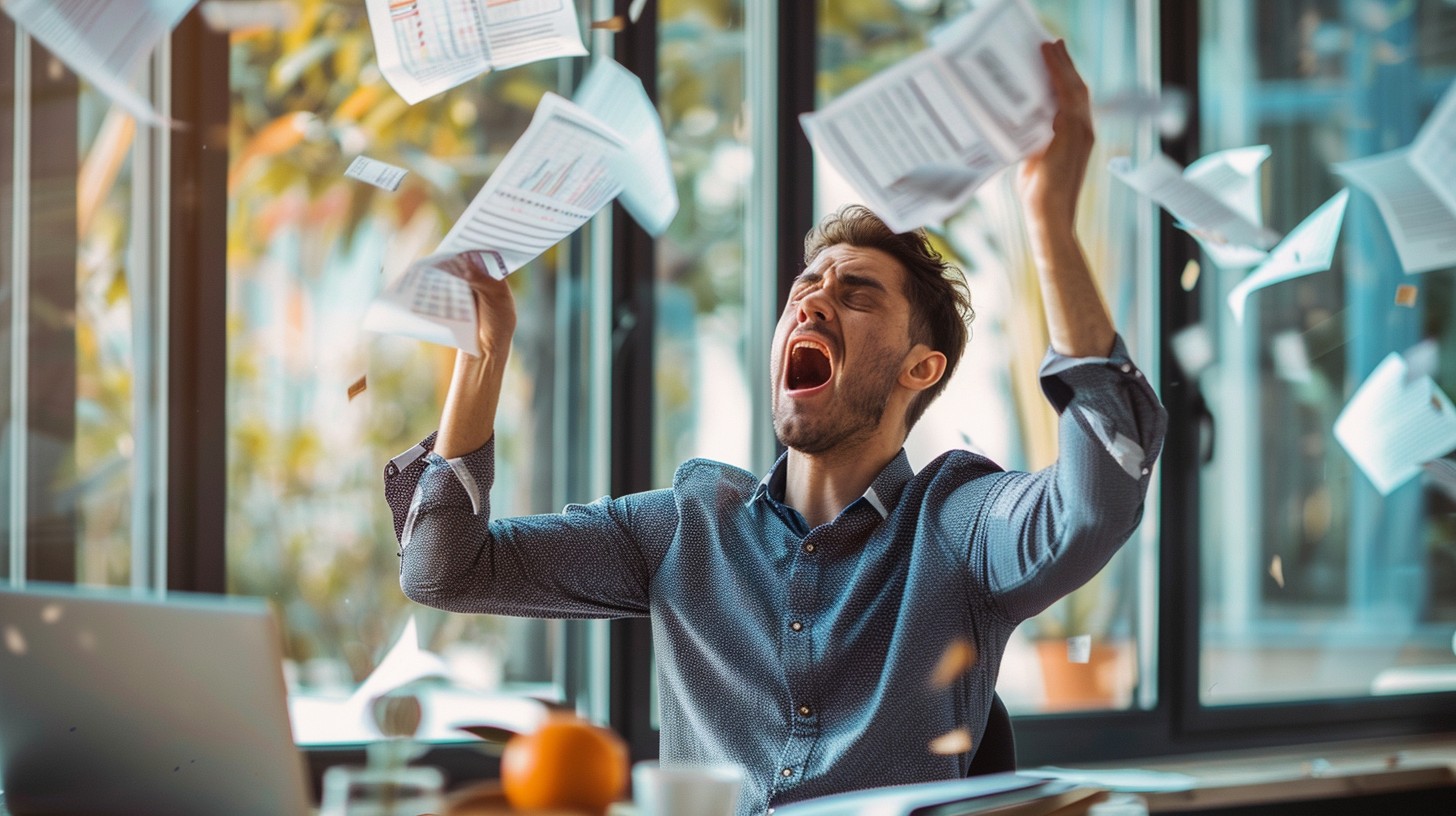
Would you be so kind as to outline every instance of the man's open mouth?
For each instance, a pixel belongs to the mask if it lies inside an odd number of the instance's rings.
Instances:
[[[790,391],[813,389],[826,384],[832,376],[832,363],[827,348],[819,342],[802,338],[792,342],[789,349],[786,385]]]

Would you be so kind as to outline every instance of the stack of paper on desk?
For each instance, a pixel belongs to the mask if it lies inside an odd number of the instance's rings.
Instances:
[[[800,118],[815,151],[844,175],[868,206],[898,233],[942,221],[962,208],[978,187],[998,171],[1042,147],[1050,140],[1054,104],[1040,44],[1051,39],[1024,0],[991,0],[938,34],[931,48],[879,74],[841,96],[820,111]]]
[[[489,70],[507,68],[549,58],[585,55],[573,0],[365,0],[380,70],[388,82],[410,105],[465,82]]]
[[[970,816],[974,814],[997,814],[1001,816],[1069,816],[1086,811],[1104,795],[1101,789],[1068,782],[1004,773],[956,780],[872,788],[800,801],[775,809],[780,816]]]
[[[510,150],[432,256],[415,263],[377,297],[364,318],[367,330],[413,337],[478,354],[473,297],[467,283],[440,267],[440,261],[463,252],[476,251],[490,275],[501,280],[582,226],[589,218],[622,193],[624,207],[652,234],[662,234],[679,208],[660,120],[639,79],[616,63],[605,59],[592,68],[574,103],[549,92],[544,96],[528,129]]]
[[[1381,213],[1406,273],[1411,274],[1456,266],[1456,84],[1452,85],[1409,147],[1335,165],[1335,171],[1371,196]]]
[[[70,68],[113,102],[142,122],[153,125],[168,123],[129,82],[152,51],[198,0],[2,0],[0,5],[18,25]]]

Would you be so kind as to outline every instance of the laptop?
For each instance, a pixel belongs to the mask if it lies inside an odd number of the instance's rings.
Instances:
[[[24,591],[0,590],[0,812],[91,814],[307,814],[310,807],[304,761],[291,735],[281,663],[278,623],[260,600],[170,593],[165,601],[118,592],[33,585]]]

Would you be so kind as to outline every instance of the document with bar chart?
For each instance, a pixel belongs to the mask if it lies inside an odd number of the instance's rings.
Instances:
[[[549,92],[543,98],[530,125],[436,250],[440,254],[453,254],[467,250],[487,248],[499,253],[504,262],[504,274],[515,271],[579,228],[623,189],[614,168],[616,157],[627,148],[619,135],[572,102]]]

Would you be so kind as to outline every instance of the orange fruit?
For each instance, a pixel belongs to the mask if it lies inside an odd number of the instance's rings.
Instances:
[[[501,758],[501,784],[507,799],[517,810],[571,809],[603,813],[609,804],[623,797],[627,791],[630,765],[627,745],[615,732],[595,725],[572,714],[553,714],[535,733],[514,735],[506,743]]]

